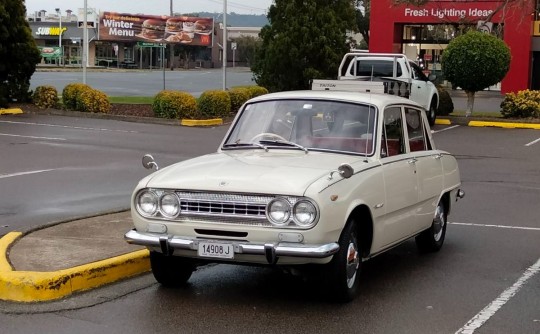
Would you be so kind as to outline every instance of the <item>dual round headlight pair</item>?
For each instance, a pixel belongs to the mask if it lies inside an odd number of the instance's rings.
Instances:
[[[286,198],[279,197],[272,200],[267,206],[266,211],[268,220],[274,225],[279,226],[287,226],[291,220],[300,227],[306,228],[313,226],[316,222],[318,215],[317,207],[312,201],[302,198],[292,205]]]
[[[137,195],[136,202],[137,208],[140,214],[148,217],[155,216],[158,211],[166,218],[173,218],[177,217],[180,211],[180,201],[178,197],[175,193],[162,193],[161,196],[152,191],[143,191]]]

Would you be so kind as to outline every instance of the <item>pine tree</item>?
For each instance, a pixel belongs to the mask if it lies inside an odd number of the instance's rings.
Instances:
[[[280,91],[300,89],[308,89],[311,80],[317,78],[336,78],[339,64],[343,56],[348,50],[346,31],[355,30],[355,20],[356,16],[354,0],[275,0],[268,13],[269,24],[262,28],[260,35],[262,43],[252,68],[256,82],[270,91]]]
[[[26,19],[26,8],[23,1],[19,0],[2,0],[0,3],[0,107],[5,107],[10,100],[27,100],[30,95],[29,89],[31,77],[35,71],[36,65],[40,60],[40,53],[32,36],[30,27]]]

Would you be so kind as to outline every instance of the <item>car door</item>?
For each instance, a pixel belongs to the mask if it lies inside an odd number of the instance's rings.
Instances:
[[[385,109],[383,113],[383,122],[381,140],[381,150],[380,154],[384,180],[385,198],[384,207],[386,211],[381,223],[376,226],[374,246],[380,250],[408,237],[415,231],[415,221],[414,217],[418,199],[416,167],[407,151],[402,106],[392,106]]]
[[[407,141],[412,163],[415,167],[418,187],[418,200],[415,225],[415,230],[419,231],[430,227],[443,185],[441,154],[436,151],[431,143],[431,139],[427,132],[426,121],[421,110],[417,108],[409,107],[404,107]]]
[[[431,100],[431,91],[428,86],[430,83],[426,76],[424,74],[419,66],[413,63],[410,63],[411,70],[411,94],[410,99],[422,105],[428,111],[430,106]]]

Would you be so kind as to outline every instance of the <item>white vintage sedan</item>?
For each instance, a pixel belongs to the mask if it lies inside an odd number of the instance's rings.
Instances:
[[[264,95],[248,101],[239,112],[217,152],[175,164],[157,171],[141,180],[132,195],[132,215],[135,228],[124,235],[127,242],[149,247],[152,271],[157,281],[164,285],[173,286],[185,284],[198,265],[211,262],[273,266],[289,269],[315,268],[336,300],[351,301],[358,289],[360,268],[363,262],[413,237],[421,251],[438,251],[444,243],[448,215],[458,197],[463,197],[458,164],[452,154],[436,149],[423,107],[409,100],[389,95],[330,91],[296,91]],[[143,160],[144,166],[159,168],[148,154]]]

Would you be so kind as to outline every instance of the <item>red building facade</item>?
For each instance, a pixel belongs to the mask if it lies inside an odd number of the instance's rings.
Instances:
[[[536,15],[534,9],[534,0],[530,0],[527,7],[510,6],[503,10],[497,11],[488,23],[485,22],[486,18],[501,6],[502,1],[479,0],[475,1],[435,0],[430,1],[425,6],[399,5],[393,5],[391,0],[377,0],[371,2],[370,27],[370,52],[384,52],[405,53],[410,58],[416,58],[425,65],[426,71],[440,72],[440,57],[451,39],[458,35],[464,27],[473,25],[497,34],[501,37],[510,48],[512,56],[509,72],[500,84],[501,93],[513,92],[530,88],[533,64],[532,40],[533,24]]]

